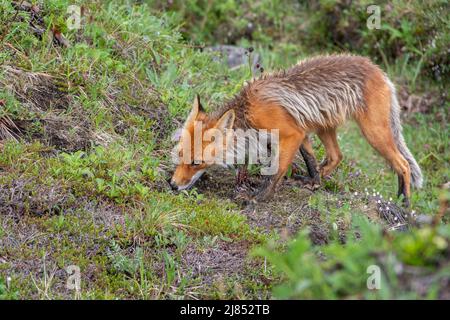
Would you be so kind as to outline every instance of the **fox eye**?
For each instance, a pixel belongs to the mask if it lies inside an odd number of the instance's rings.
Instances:
[[[202,164],[202,162],[195,162],[194,159],[191,163],[191,166],[196,167]]]

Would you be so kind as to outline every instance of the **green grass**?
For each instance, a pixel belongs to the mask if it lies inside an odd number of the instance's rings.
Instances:
[[[321,250],[335,261],[345,261],[350,267],[335,276],[343,278],[317,288],[318,277],[308,293],[271,291],[281,282],[291,279],[290,289],[298,277],[292,278],[281,262],[284,258],[270,251],[288,248],[283,227],[290,224],[292,201],[286,199],[257,209],[257,221],[237,203],[214,192],[202,193],[197,190],[176,194],[170,191],[165,180],[170,176],[171,132],[182,123],[197,92],[210,111],[237,92],[251,75],[247,67],[230,70],[210,53],[198,49],[198,41],[211,41],[203,32],[216,26],[215,20],[205,20],[202,31],[189,25],[193,3],[189,2],[180,12],[158,10],[156,5],[137,4],[132,1],[78,1],[86,10],[80,30],[67,30],[65,13],[70,1],[35,2],[41,7],[42,22],[33,22],[46,31],[41,39],[30,31],[28,11],[16,11],[9,1],[0,0],[0,20],[9,22],[0,26],[0,126],[0,269],[0,299],[48,299],[71,298],[91,299],[226,298],[317,297],[322,298],[369,297],[356,281],[365,277],[365,272],[350,281],[349,277],[366,265],[364,258],[373,253],[373,243],[353,242],[343,246],[342,238],[356,229],[354,223],[367,201],[352,195],[373,187],[386,198],[396,195],[396,178],[360,135],[355,125],[350,124],[339,130],[339,141],[345,160],[321,189],[294,204],[300,211],[299,235],[302,257],[290,262],[306,277],[325,276],[330,266],[317,267]],[[405,139],[425,173],[425,188],[413,192],[412,204],[417,213],[434,216],[440,209],[442,186],[449,181],[449,153],[448,104],[441,108],[435,100],[427,114],[407,114],[404,123]],[[259,25],[253,41],[240,37],[239,43],[260,52],[265,70],[284,68],[313,51],[323,51],[324,47],[310,48],[296,45],[293,38],[279,35],[292,35],[296,24],[285,25],[280,8],[262,0],[251,5],[270,13],[266,34],[263,24]],[[408,65],[406,57],[385,67],[387,71],[408,89],[434,90],[439,84],[419,76],[417,63]],[[407,234],[398,238],[399,245],[389,247],[379,228],[362,230],[384,245],[380,250],[398,253],[411,242],[414,250],[400,257],[405,264],[416,265],[420,241],[410,240],[416,233]],[[81,293],[67,289],[65,267],[76,264],[81,270]],[[248,21],[238,18],[241,8],[232,1],[221,6],[219,12],[230,12],[229,23],[241,30]],[[305,234],[305,229],[326,228],[327,247],[312,245]],[[62,31],[71,46],[62,47],[52,42],[52,27]],[[264,223],[263,216],[281,220],[280,225]],[[315,148],[320,159],[324,151],[315,138]],[[377,297],[397,297],[391,289]],[[249,255],[257,247],[263,258]],[[405,295],[416,297],[412,289],[405,288]],[[290,194],[302,191],[288,187]],[[4,140],[4,132],[15,134]],[[342,291],[350,282],[352,290]],[[311,222],[303,217],[310,213]]]

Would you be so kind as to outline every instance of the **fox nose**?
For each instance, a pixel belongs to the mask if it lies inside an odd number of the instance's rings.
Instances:
[[[178,186],[173,182],[175,181],[170,180],[169,183],[172,190],[177,190],[178,188]]]

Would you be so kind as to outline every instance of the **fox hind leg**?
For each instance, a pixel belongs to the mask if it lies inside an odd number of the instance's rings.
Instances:
[[[405,207],[409,207],[410,187],[411,172],[409,164],[399,151],[396,145],[390,126],[389,117],[382,117],[372,114],[369,110],[366,113],[358,117],[357,120],[359,126],[363,134],[372,147],[380,153],[389,163],[398,176],[399,189],[398,190],[398,196],[403,195],[404,199],[403,199]]]

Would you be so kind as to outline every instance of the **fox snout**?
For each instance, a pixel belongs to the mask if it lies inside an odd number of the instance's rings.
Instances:
[[[186,190],[192,187],[203,174],[205,171],[206,167],[201,166],[201,168],[194,167],[190,165],[179,165],[176,169],[169,183],[172,189],[177,191]]]
[[[169,184],[172,190],[177,190],[178,188],[178,187],[174,181],[170,178],[170,179],[167,180],[167,181]]]

